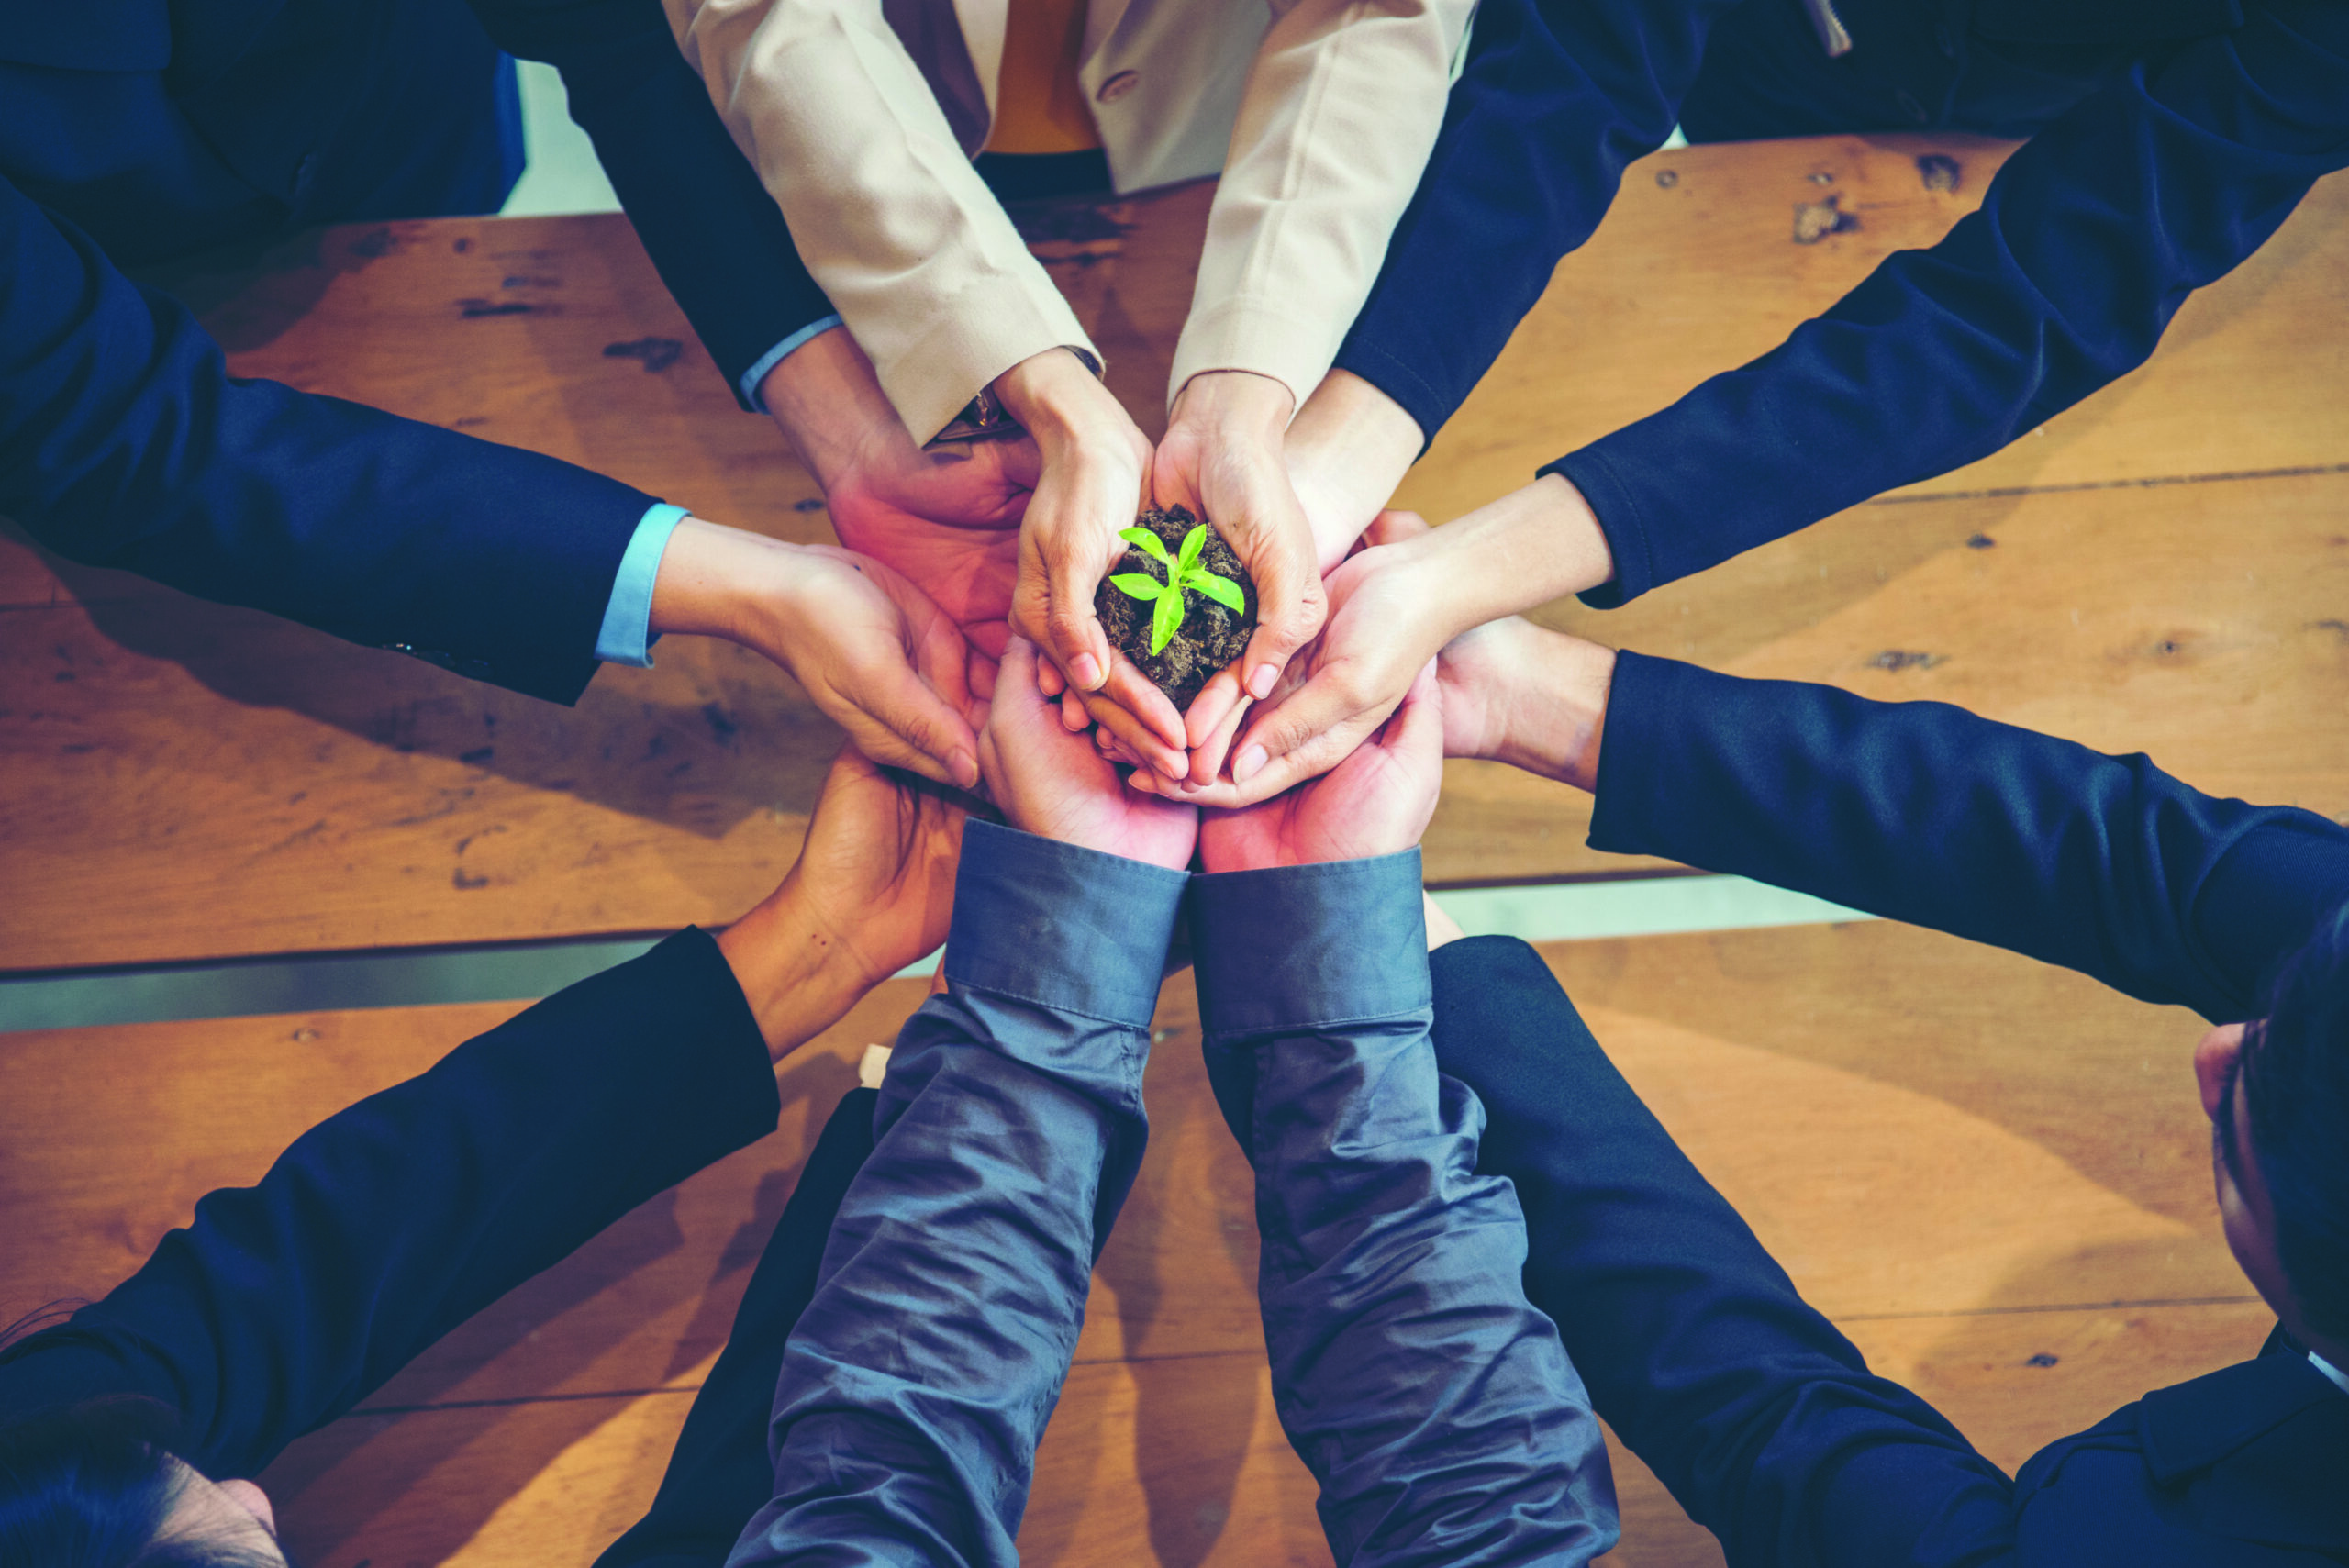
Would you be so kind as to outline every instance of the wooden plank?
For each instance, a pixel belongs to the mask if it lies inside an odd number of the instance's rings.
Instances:
[[[1541,464],[1667,405],[1706,378],[1767,352],[1799,323],[1823,311],[1894,250],[1930,246],[1975,206],[2011,144],[1960,137],[1825,137],[1696,147],[1655,154],[1627,168],[1619,196],[1590,242],[1560,263],[1548,292],[1399,492],[1398,502],[1442,521],[1526,483]],[[2252,260],[2184,305],[2151,361],[2004,451],[1912,488],[1935,495],[2013,485],[2051,486],[2349,463],[2349,356],[2310,323],[2338,320],[2349,302],[2349,272],[2340,260],[2349,226],[2349,177],[2321,181],[2295,215]],[[1859,225],[1807,245],[1795,242],[1794,207],[1831,199]],[[1963,171],[1955,192],[1927,190],[1916,160],[1930,153],[1956,159]]]
[[[2007,1466],[2139,1395],[2250,1354],[2270,1320],[2228,1260],[2210,1200],[2207,1147],[2186,1056],[2199,1026],[2027,960],[1907,928],[1874,923],[1551,945],[1542,950],[1625,1073],[1796,1277],[1886,1374],[1909,1382]],[[889,1036],[922,987],[896,981],[785,1064],[782,1129],[645,1207],[448,1339],[347,1419],[295,1447],[267,1477],[302,1560],[320,1564],[585,1561],[642,1509],[815,1129],[850,1082],[863,1043]],[[1326,1562],[1306,1478],[1274,1422],[1255,1316],[1252,1179],[1214,1108],[1198,1059],[1195,997],[1179,977],[1164,992],[1147,1088],[1154,1136],[1132,1199],[1098,1266],[1075,1371],[1046,1445],[1024,1548],[1036,1563]],[[211,1185],[251,1180],[295,1133],[343,1103],[417,1071],[512,1007],[479,1006],[0,1035],[0,1313],[108,1287]],[[1714,1563],[1719,1553],[1632,1459],[1618,1457],[1629,1565]]]
[[[11,845],[0,965],[31,968],[640,930],[729,918],[763,893],[795,852],[832,733],[789,680],[737,651],[672,642],[655,673],[608,671],[571,714],[244,613],[197,605],[120,573],[61,565],[0,538],[0,840]],[[1547,617],[1631,645],[1879,690],[1960,690],[1988,711],[2156,752],[2199,784],[2343,810],[2337,748],[2281,714],[2338,707],[2338,663],[2321,632],[2338,615],[2330,538],[2347,534],[2335,486],[2321,479],[1863,508],[1609,618],[1555,606]],[[230,348],[236,367],[599,465],[728,520],[796,538],[829,538],[817,494],[765,422],[737,411],[619,218],[433,221],[333,229],[228,269],[172,275]],[[1636,170],[1600,239],[1569,262],[1501,368],[1411,483],[1514,484],[1564,418],[1604,428],[1702,373],[1692,355],[1734,360],[1847,284],[1889,248],[1929,239],[1974,197],[1999,147],[1953,145],[1969,171],[1954,196],[1915,187],[1912,139],[1827,140],[1667,153]],[[2195,303],[2165,353],[2102,415],[2094,439],[2051,433],[2032,483],[2132,477],[2181,451],[2176,385],[2250,416],[2230,447],[2236,468],[2321,456],[2349,420],[2298,323],[2340,287],[2324,243],[2349,200],[2333,182],[2255,261]],[[1152,428],[1210,189],[1196,185],[1140,201],[1024,213],[1030,235],[1109,352],[1112,384]],[[1658,868],[1586,850],[1586,801],[1500,768],[1455,763],[1427,852],[1439,883],[1618,875]],[[2113,703],[2115,650],[2048,617],[2141,603],[2144,556],[2162,573],[2163,624],[2074,628],[2165,643],[2229,616],[2195,654],[2143,659]],[[1958,614],[2006,659],[1969,656],[1876,680],[1868,661],[1920,648]],[[1785,242],[1787,202],[1847,193],[1863,228],[1805,249]],[[2213,537],[2251,559],[2272,602],[2248,607],[2203,571]],[[2034,541],[2029,593],[2012,551],[1961,568],[1932,559],[1982,533]],[[1616,366],[1607,376],[1521,375],[1563,351],[1564,334]],[[1589,336],[1638,330],[1638,351]]]
[[[560,709],[258,616],[172,600],[0,613],[0,836],[9,846],[0,962],[17,969],[640,929],[729,919],[770,889],[795,855],[833,734],[785,675],[733,646],[674,639],[653,671],[606,671],[575,711]],[[1865,506],[1610,614],[1554,606],[1540,618],[1592,638],[1750,675],[1824,681],[1880,698],[1933,697],[2116,752],[2141,750],[2199,788],[2349,817],[2349,737],[2304,718],[2349,705],[2349,475],[2315,476]],[[1659,864],[1587,850],[1588,798],[1497,765],[1458,762],[1426,845],[1430,876],[1440,883],[1623,874]]]

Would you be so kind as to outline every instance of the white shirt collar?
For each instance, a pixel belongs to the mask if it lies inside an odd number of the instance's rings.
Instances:
[[[2345,1394],[2349,1394],[2349,1373],[2345,1373],[2311,1351],[2307,1357],[2313,1366]]]

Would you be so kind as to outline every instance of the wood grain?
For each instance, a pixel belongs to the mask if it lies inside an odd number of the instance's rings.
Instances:
[[[1551,944],[1542,952],[1634,1085],[1797,1279],[1885,1373],[1913,1384],[2005,1466],[2140,1395],[2253,1353],[2272,1319],[2232,1264],[2217,1226],[2188,1055],[2199,1024],[2026,959],[1887,923]],[[302,1560],[320,1565],[584,1562],[640,1511],[806,1152],[867,1040],[888,1039],[923,987],[893,981],[781,1068],[785,1109],[779,1131],[659,1197],[442,1341],[344,1420],[295,1447],[267,1477]],[[1207,1091],[1187,977],[1163,993],[1147,1085],[1153,1137],[1132,1197],[1097,1266],[1075,1369],[1046,1443],[1023,1547],[1034,1563],[1324,1563],[1309,1485],[1274,1422],[1255,1311],[1252,1181]],[[0,1035],[0,1315],[110,1287],[213,1185],[253,1181],[285,1141],[336,1107],[414,1073],[514,1009],[502,1004]],[[1718,1551],[1631,1459],[1620,1461],[1627,1565],[1716,1563]]]
[[[1887,135],[1711,145],[1662,152],[1629,166],[1609,216],[1586,247],[1562,261],[1543,298],[1399,491],[1397,502],[1441,521],[1527,483],[1541,464],[1666,406],[1703,380],[1767,352],[1799,323],[1826,309],[1894,250],[1929,246],[1974,208],[2013,144],[1979,139]],[[2269,243],[2232,273],[2187,301],[2151,361],[2002,451],[1909,490],[1942,495],[1998,487],[2073,485],[2349,463],[2349,360],[2335,334],[2310,328],[2349,309],[2349,275],[2340,264],[2340,238],[2349,228],[2349,176],[2323,180]],[[1804,246],[1794,241],[1793,208],[1832,199],[1858,226]],[[1930,152],[1956,158],[1962,173],[1954,192],[1925,189],[1916,159]]]
[[[733,918],[788,866],[835,734],[788,677],[738,650],[671,639],[655,672],[610,671],[568,712],[248,613],[199,604],[123,573],[60,563],[0,535],[0,969],[27,969],[637,931]],[[1829,680],[1877,695],[1935,695],[2102,746],[2143,748],[2200,787],[2349,812],[2343,744],[2300,717],[2341,708],[2349,473],[1865,506],[1607,617],[1562,605],[1542,617],[1607,640],[1752,673]],[[585,462],[731,523],[796,539],[830,538],[818,493],[766,420],[740,412],[618,217],[357,225],[165,274],[229,348],[233,367]],[[1665,152],[1635,167],[1599,236],[1567,262],[1496,371],[1410,480],[1405,498],[1440,516],[1520,482],[1536,463],[1764,348],[1898,247],[1929,242],[1976,201],[2003,144],[1833,138]],[[2342,306],[2349,183],[2328,181],[2258,258],[2190,303],[2152,364],[2003,455],[1925,490],[2095,484],[2349,462],[2349,372],[2329,335],[2302,329]],[[1136,201],[1022,209],[1021,224],[1108,353],[1110,384],[1152,430],[1212,187],[1196,184]],[[1426,852],[1439,884],[1616,876],[1660,867],[1586,849],[1586,800],[1490,765],[1454,763]],[[1831,195],[1862,224],[1809,247],[1791,243],[1790,204]],[[1913,159],[1928,149],[1960,157],[1956,193],[1924,191]]]

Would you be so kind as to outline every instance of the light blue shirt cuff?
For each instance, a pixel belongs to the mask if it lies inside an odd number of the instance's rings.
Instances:
[[[677,524],[687,515],[685,507],[660,502],[650,508],[638,524],[618,567],[596,647],[596,656],[603,662],[638,667],[651,667],[650,618],[656,580],[667,543]]]
[[[743,401],[762,412],[768,412],[758,389],[773,369],[800,347],[824,332],[845,324],[840,315],[832,314],[811,323],[787,336],[757,360],[744,373],[738,386]]]

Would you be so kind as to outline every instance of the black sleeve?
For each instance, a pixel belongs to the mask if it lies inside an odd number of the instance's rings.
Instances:
[[[589,134],[607,177],[661,276],[740,401],[742,376],[784,339],[834,311],[801,261],[783,216],[718,116],[704,83],[680,54],[658,0],[471,0],[475,12],[502,48],[523,58],[552,63],[562,72],[573,118]]]
[[[231,377],[219,349],[176,300],[126,279],[86,236],[0,180],[0,508],[60,556],[128,570],[207,599],[263,609],[362,644],[402,648],[462,673],[554,701],[573,702],[597,667],[594,651],[620,559],[653,496],[562,462],[271,382]]]
[[[1598,1412],[1695,1518],[1717,1535],[1731,1565],[1977,1568],[2011,1561],[2015,1530],[2010,1482],[1922,1399],[1870,1372],[1856,1349],[1801,1296],[1731,1207],[1702,1177],[1609,1062],[1537,952],[1515,938],[1477,938],[1450,942],[1431,954],[1438,1064],[1475,1090],[1488,1117],[1477,1170],[1509,1177],[1522,1203],[1528,1233],[1527,1295],[1553,1318]]]
[[[1475,17],[1469,52],[1418,190],[1392,234],[1381,272],[1334,364],[1366,379],[1410,412],[1430,441],[1464,400],[1547,286],[1559,259],[1587,240],[1615,196],[1624,165],[1661,146],[1674,129],[1680,104],[1695,81],[1711,24],[1739,0],[1483,0]]]
[[[2143,1001],[2188,1006],[2215,1022],[2254,1017],[2272,973],[2349,896],[2349,829],[2309,811],[2206,797],[2138,755],[2113,757],[1937,703],[1881,704],[1819,684],[1740,679],[1628,651],[1620,656],[1608,707],[1590,843],[1604,850],[1653,854],[1812,894],[1840,904],[1992,944],[2084,973]]]
[[[1548,465],[1580,488],[1608,533],[1617,579],[1582,596],[1596,607],[1610,607],[1900,485],[1947,472],[1994,451],[2143,362],[2188,295],[2225,275],[2266,241],[2321,176],[2349,164],[2349,8],[2333,0],[2274,0],[2250,7],[2243,26],[2157,54],[2057,118],[2001,167],[1981,206],[1932,249],[1895,253],[1842,301],[1753,364],[1710,378],[1672,406]]]
[[[62,1326],[23,1340],[0,1357],[0,1413],[13,1414],[113,1393],[147,1394],[179,1411],[181,1456],[215,1478],[254,1475],[289,1442],[347,1411],[446,1332],[659,1192],[774,1129],[779,1107],[770,1061],[750,1009],[713,940],[691,928],[641,958],[571,987],[460,1048],[423,1075],[369,1097],[305,1133],[254,1186],[207,1194],[189,1227],[169,1232],[137,1274]]]
[[[829,1118],[744,1292],[725,1346],[695,1399],[648,1514],[598,1557],[593,1568],[722,1568],[740,1533],[773,1494],[774,1476],[767,1448],[769,1425],[787,1339],[814,1294],[823,1253],[844,1195],[873,1150],[877,1091],[851,1090]]]

